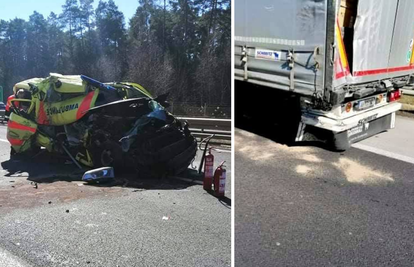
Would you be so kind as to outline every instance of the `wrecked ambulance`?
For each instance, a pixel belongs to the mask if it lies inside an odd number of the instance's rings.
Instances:
[[[155,175],[176,174],[185,170],[194,158],[196,153],[197,142],[190,132],[186,122],[181,122],[165,109],[168,105],[165,94],[155,98],[139,84],[124,82],[104,84],[86,76],[71,76],[56,74],[51,74],[46,78],[37,78],[26,80],[16,84],[13,89],[17,97],[12,102],[11,108],[12,112],[8,123],[7,138],[11,145],[11,156],[24,153],[37,152],[43,146],[47,151],[67,154],[75,163],[93,167],[112,166],[116,168],[133,168],[143,175]]]

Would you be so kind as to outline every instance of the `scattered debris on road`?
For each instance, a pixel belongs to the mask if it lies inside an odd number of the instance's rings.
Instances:
[[[146,190],[144,189],[136,189],[131,192],[141,192]]]
[[[101,168],[95,169],[88,171],[83,175],[82,180],[89,183],[103,183],[111,181],[113,181],[115,177],[114,173],[114,169],[111,167],[103,167]]]

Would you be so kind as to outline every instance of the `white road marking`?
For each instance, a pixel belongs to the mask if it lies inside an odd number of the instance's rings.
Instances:
[[[9,141],[4,139],[0,139],[1,142],[5,142],[9,143]]]
[[[414,164],[414,158],[391,152],[381,149],[373,147],[359,143],[357,143],[352,145],[352,147],[353,147],[370,152],[380,155],[390,158],[396,159],[402,161],[409,163]]]

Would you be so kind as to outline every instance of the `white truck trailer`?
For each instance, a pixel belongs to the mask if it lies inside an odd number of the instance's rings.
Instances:
[[[235,92],[237,100],[238,89],[247,85],[255,88],[254,95],[260,94],[260,90],[283,92],[298,100],[299,118],[296,133],[296,141],[302,141],[307,132],[314,130],[330,132],[335,149],[344,150],[354,143],[395,126],[395,114],[402,107],[398,100],[400,96],[400,88],[413,82],[414,66],[413,46],[414,42],[414,0],[235,0],[235,73],[236,85]],[[273,115],[290,116],[286,113]]]

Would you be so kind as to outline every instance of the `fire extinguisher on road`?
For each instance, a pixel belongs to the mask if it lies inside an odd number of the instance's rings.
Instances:
[[[214,193],[216,197],[224,197],[225,193],[226,177],[226,170],[224,165],[225,161],[223,161],[217,168],[215,171],[214,176],[214,182],[213,180],[214,186]]]
[[[208,155],[205,156],[204,175],[203,186],[204,190],[211,191],[212,189],[213,178],[214,166],[214,157],[212,153],[211,152],[211,148],[209,148],[209,150]]]

